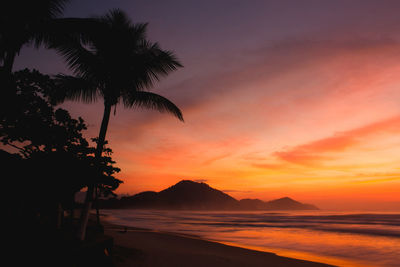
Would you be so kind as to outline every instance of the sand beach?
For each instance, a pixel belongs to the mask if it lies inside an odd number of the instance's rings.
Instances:
[[[264,252],[226,245],[220,243],[204,240],[198,237],[173,233],[152,231],[147,229],[129,228],[105,223],[105,234],[114,238],[113,260],[116,267],[140,266],[147,267],[155,267],[163,266],[167,267],[188,266],[192,267],[215,266],[223,267],[242,266],[256,266],[303,267],[316,267],[331,266],[331,265],[289,258],[279,256],[273,253]]]

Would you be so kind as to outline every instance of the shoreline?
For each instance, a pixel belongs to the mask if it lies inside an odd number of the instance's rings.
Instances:
[[[260,266],[299,267],[322,267],[335,266],[328,264],[280,256],[275,253],[240,247],[204,239],[199,236],[175,233],[156,231],[155,230],[121,226],[109,222],[105,219],[103,219],[105,234],[114,238],[114,266],[118,267],[137,266],[155,267],[158,266],[189,266],[193,267],[210,266],[219,266],[223,267],[234,266],[252,266],[256,267]]]

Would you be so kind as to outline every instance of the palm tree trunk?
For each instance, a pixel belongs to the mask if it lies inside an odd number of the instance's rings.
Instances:
[[[74,215],[75,203],[75,192],[71,200],[70,215],[69,214],[70,218],[70,223],[72,227],[74,223],[74,217],[75,213]]]
[[[96,221],[98,226],[100,226],[100,220],[99,203],[99,187],[96,187],[95,190],[95,198],[96,214]]]
[[[94,191],[96,187],[95,183],[91,183],[88,187],[85,199],[84,207],[82,210],[80,221],[80,226],[78,232],[78,237],[82,242],[85,238],[86,234],[86,230],[90,211],[92,207]],[[111,105],[105,101],[105,105],[103,117],[95,153],[95,163],[98,167],[99,165],[103,149],[105,138],[108,126],[110,115],[111,109]]]
[[[60,229],[61,229],[62,225],[63,217],[63,209],[61,203],[57,203],[57,227],[55,228]]]
[[[14,51],[7,51],[4,59],[3,66],[4,70],[8,73],[12,73],[12,70],[16,54]]]

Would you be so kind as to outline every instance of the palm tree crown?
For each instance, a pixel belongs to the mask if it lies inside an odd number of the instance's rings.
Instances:
[[[147,91],[157,80],[182,66],[172,52],[161,49],[157,43],[152,43],[146,40],[146,24],[132,24],[126,14],[119,10],[113,10],[103,17],[99,17],[93,27],[87,27],[84,33],[79,38],[70,38],[68,42],[61,43],[56,48],[64,57],[75,76],[58,75],[57,77],[62,93],[60,100],[68,99],[89,102],[95,101],[100,97],[104,99],[105,104],[112,106],[121,103],[128,107],[142,107],[156,109],[162,112],[166,111],[171,113],[181,120],[183,120],[182,114],[174,104],[161,96]]]

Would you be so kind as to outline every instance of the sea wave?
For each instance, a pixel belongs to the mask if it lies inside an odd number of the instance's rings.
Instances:
[[[122,225],[195,235],[214,240],[246,247],[255,247],[268,251],[279,252],[283,250],[301,252],[320,257],[332,257],[360,263],[355,265],[347,264],[345,266],[379,266],[392,267],[397,266],[400,261],[400,213],[337,213],[316,211],[310,212],[214,212],[137,210],[109,210],[105,212],[113,223]]]

